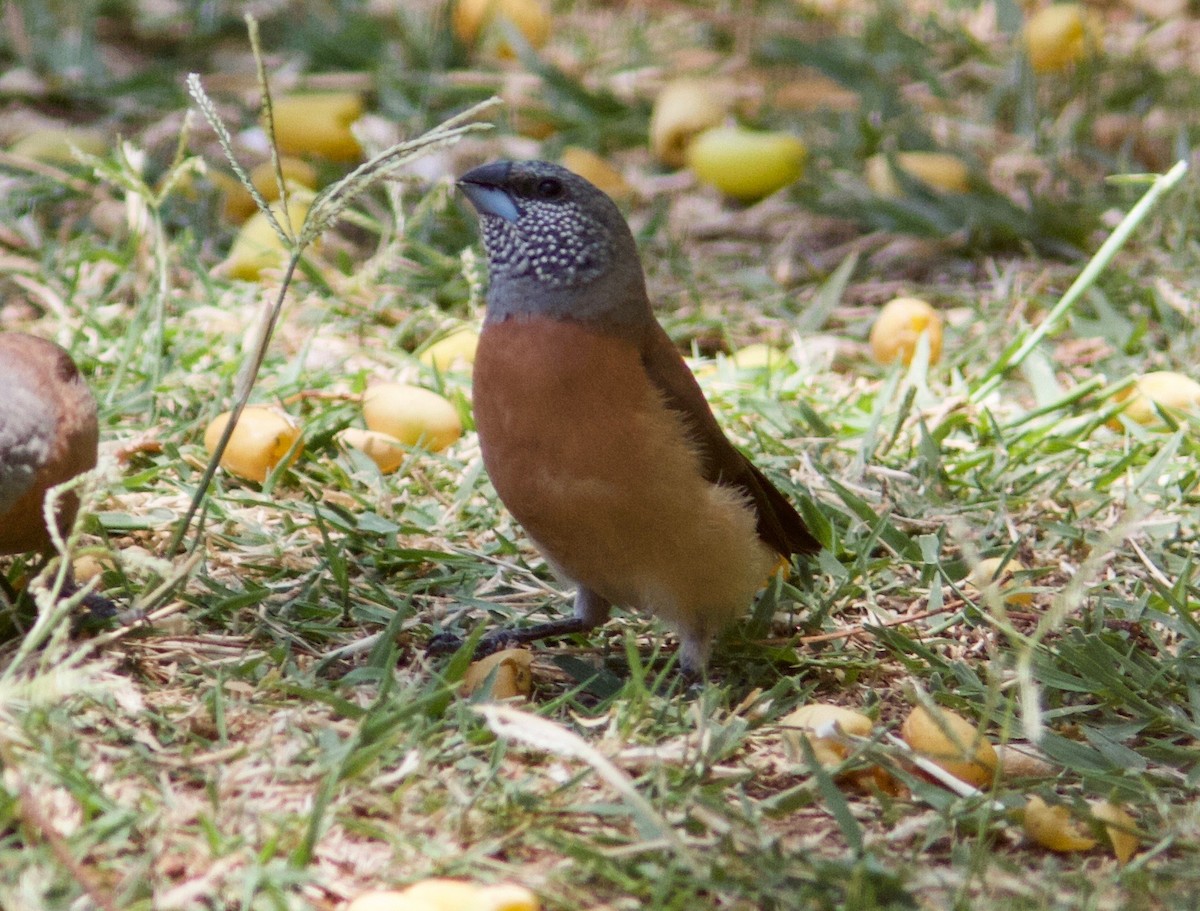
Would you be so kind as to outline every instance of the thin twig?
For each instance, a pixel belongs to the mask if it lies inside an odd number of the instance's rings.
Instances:
[[[1078,300],[1094,283],[1145,217],[1166,193],[1179,183],[1188,170],[1187,162],[1181,159],[1168,172],[1157,177],[1149,189],[1127,214],[1101,246],[1066,292],[1038,326],[1031,331],[1012,349],[1003,353],[980,379],[970,396],[971,402],[979,402],[995,389],[1008,371],[1020,365],[1037,346],[1053,331]]]

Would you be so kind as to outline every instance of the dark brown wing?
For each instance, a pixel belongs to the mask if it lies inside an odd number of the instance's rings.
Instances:
[[[656,322],[642,346],[642,361],[652,382],[663,394],[669,406],[684,416],[702,459],[705,476],[711,482],[740,488],[751,498],[758,514],[757,531],[764,542],[783,555],[817,552],[821,547],[790,502],[724,435],[692,373],[665,331]]]

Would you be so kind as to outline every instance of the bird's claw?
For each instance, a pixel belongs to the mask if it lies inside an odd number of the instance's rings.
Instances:
[[[472,660],[478,660],[499,651],[520,645],[523,639],[513,630],[500,629],[485,635],[479,642],[472,656]],[[442,632],[431,637],[426,646],[426,655],[440,657],[452,654],[462,647],[465,640],[459,635],[448,632]]]
[[[462,637],[450,632],[441,632],[431,637],[426,646],[425,652],[428,656],[437,657],[453,654],[462,646],[464,641]]]

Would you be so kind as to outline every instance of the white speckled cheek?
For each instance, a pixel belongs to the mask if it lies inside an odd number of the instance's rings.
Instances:
[[[539,282],[554,287],[570,286],[593,278],[603,270],[603,264],[607,262],[611,244],[606,232],[575,205],[553,204],[534,202],[529,204],[518,226],[527,266]]]
[[[493,279],[518,276],[530,272],[523,243],[515,226],[501,218],[490,216],[482,221],[482,235],[489,262],[489,270]]]

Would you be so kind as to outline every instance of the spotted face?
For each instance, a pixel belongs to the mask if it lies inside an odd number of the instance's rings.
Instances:
[[[615,255],[614,229],[628,231],[613,203],[600,191],[573,173],[547,162],[497,162],[469,172],[459,183],[480,214],[482,234],[487,251],[493,284],[509,281],[533,282],[548,289],[579,287],[597,279],[612,265]]]

